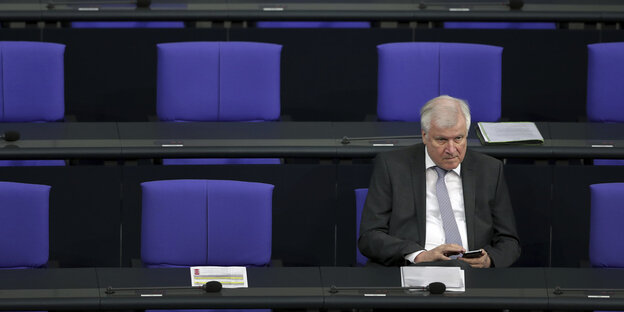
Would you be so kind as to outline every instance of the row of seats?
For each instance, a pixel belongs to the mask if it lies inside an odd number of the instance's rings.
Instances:
[[[182,42],[157,44],[157,115],[161,121],[274,121],[280,119],[280,72],[281,46],[276,44],[248,42]],[[428,100],[443,93],[466,99],[471,106],[473,121],[498,121],[501,116],[501,94],[502,48],[488,45],[456,43],[410,42],[378,45],[378,119],[382,121],[418,121],[420,107]],[[39,122],[64,121],[64,44],[37,42],[0,42],[2,77],[0,104],[0,122]],[[588,44],[588,58],[587,111],[589,121],[606,122],[624,122],[624,110],[620,109],[618,101],[624,94],[624,88],[620,87],[619,78],[624,71],[624,43]]]
[[[141,259],[144,266],[153,268],[166,267],[183,267],[205,265],[267,266],[271,260],[272,224],[272,198],[274,186],[262,183],[220,180],[161,180],[141,183],[142,194]],[[50,186],[9,182],[0,182],[0,200],[3,204],[3,213],[0,224],[0,268],[30,268],[45,267],[48,261],[49,248],[48,241],[48,225]],[[624,248],[624,242],[615,238],[624,236],[624,229],[619,225],[624,216],[624,210],[620,209],[620,204],[624,199],[624,183],[590,184],[591,203],[590,238],[590,263],[596,267],[624,267],[624,259],[612,251]],[[361,215],[368,189],[356,189],[356,229],[358,233]],[[358,265],[364,265],[367,260],[358,250],[356,257]]]

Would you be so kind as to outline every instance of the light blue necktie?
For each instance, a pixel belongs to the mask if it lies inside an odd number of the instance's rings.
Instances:
[[[436,195],[438,202],[445,234],[445,242],[448,244],[456,244],[462,246],[462,242],[461,238],[451,204],[444,178],[448,171],[436,166],[435,167],[438,177],[436,184]],[[451,257],[456,258],[457,256]]]

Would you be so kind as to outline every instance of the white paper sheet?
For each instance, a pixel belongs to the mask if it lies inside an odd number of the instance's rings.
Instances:
[[[246,267],[234,266],[223,267],[221,266],[198,266],[190,268],[191,280],[191,286],[201,286],[210,281],[219,281],[222,285],[223,288],[247,288],[248,286]]]

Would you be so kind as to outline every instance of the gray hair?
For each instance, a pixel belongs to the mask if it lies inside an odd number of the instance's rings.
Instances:
[[[428,134],[432,121],[434,121],[439,127],[446,128],[452,127],[456,125],[458,114],[462,113],[466,123],[466,131],[468,132],[470,128],[471,118],[469,106],[464,100],[445,95],[441,95],[428,101],[421,109],[420,113],[421,117],[421,130]]]

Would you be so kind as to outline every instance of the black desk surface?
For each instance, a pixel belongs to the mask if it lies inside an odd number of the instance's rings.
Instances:
[[[69,122],[65,123],[9,123],[1,125],[4,131],[13,130],[20,132],[21,139],[14,142],[0,141],[0,159],[55,159],[59,158],[98,159],[116,159],[206,157],[261,157],[342,158],[371,158],[380,152],[421,142],[420,137],[398,138],[394,136],[419,136],[420,130],[419,123],[389,122],[262,122],[258,123],[218,122],[175,123],[155,122],[126,122],[114,123]],[[501,158],[561,159],[574,158],[624,158],[624,124],[574,123],[536,123],[546,141],[540,145],[515,145],[483,146],[476,137],[473,126],[469,135],[469,148]],[[344,144],[344,137],[350,138],[350,143]]]
[[[116,291],[110,295],[106,293],[107,287],[120,288],[147,287],[190,286],[190,272],[187,268],[163,269],[122,268],[97,269],[100,287],[101,305],[102,309],[159,309],[182,308],[186,309],[201,308],[232,308],[236,309],[253,308],[291,308],[304,307],[319,309],[323,307],[323,299],[318,268],[284,268],[247,268],[249,288],[223,289],[217,293],[207,293],[199,289],[153,290],[134,290]]]
[[[466,308],[573,309],[624,309],[624,269],[556,268],[519,268],[475,270],[466,271],[466,291],[462,293],[447,293],[440,295],[431,295],[425,292],[411,292],[392,290],[381,290],[373,292],[378,296],[365,296],[373,291],[351,290],[340,290],[336,293],[329,292],[330,286],[345,287],[400,287],[400,274],[398,268],[304,267],[283,268],[248,268],[249,289],[224,289],[219,293],[208,293],[195,289],[165,289],[166,287],[191,285],[189,269],[94,268],[72,269],[0,270],[0,310],[42,310],[63,309],[114,310],[124,309],[167,308],[307,308],[316,309],[369,308],[442,308],[453,309]],[[108,287],[120,288],[152,287],[152,290],[125,289],[107,293]],[[561,289],[562,294],[554,294],[557,286]]]
[[[116,122],[93,123],[56,122],[52,123],[0,123],[1,133],[12,130],[20,133],[20,139],[13,142],[0,141],[0,159],[56,159],[60,158],[117,159],[121,158],[121,146]]]
[[[76,307],[87,310],[99,309],[100,297],[97,287],[96,269],[90,268],[83,269],[56,269],[16,270],[0,270],[0,310],[35,310],[64,309]]]
[[[470,270],[465,272],[466,284],[466,291],[457,293],[448,292],[442,295],[433,295],[423,291],[385,290],[372,291],[368,290],[341,290],[333,294],[329,291],[331,286],[342,287],[401,287],[399,268],[359,268],[325,267],[321,269],[326,305],[329,309],[338,308],[398,308],[402,309],[415,308],[474,309],[512,308],[525,309],[539,309],[548,306],[548,296],[544,287],[545,283],[544,268],[519,268],[480,270]]]

